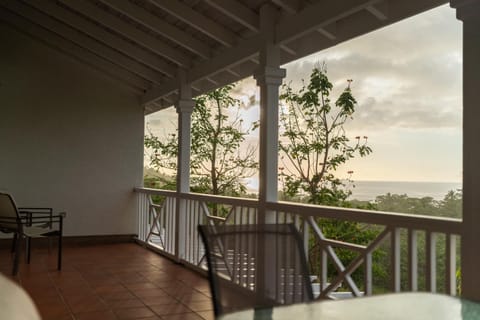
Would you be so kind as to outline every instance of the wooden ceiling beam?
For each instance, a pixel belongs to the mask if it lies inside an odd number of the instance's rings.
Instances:
[[[293,14],[297,13],[300,9],[300,0],[273,0],[271,1],[280,7],[285,11],[291,14]]]
[[[362,10],[381,1],[382,0],[351,0],[347,1],[329,0],[325,0],[309,6],[298,13],[294,15],[285,18],[276,25],[276,39],[279,44],[285,43],[297,39],[306,34],[313,31],[335,22],[340,19]]]
[[[41,12],[18,1],[10,1],[0,0],[1,4],[8,9],[54,33],[56,33],[66,39],[67,39],[109,61],[118,65],[138,75],[155,83],[162,83],[164,80],[160,72],[155,71],[107,46],[100,42],[76,30]]]
[[[113,15],[105,11],[91,3],[84,0],[60,0],[61,3],[89,18],[93,19],[114,31],[148,49],[180,66],[189,67],[191,63],[190,58],[178,50],[173,48],[156,38],[134,27],[120,18]]]
[[[82,32],[87,34],[92,37],[110,47],[115,49],[136,60],[159,71],[167,76],[172,77],[176,74],[176,68],[162,60],[160,57],[150,52],[140,48],[125,40],[101,28],[90,22],[67,10],[58,6],[53,2],[41,0],[29,0],[28,4],[45,13]]]
[[[56,50],[61,52],[84,64],[86,64],[109,77],[121,82],[131,90],[138,94],[142,93],[151,86],[147,81],[130,72],[125,70],[110,62],[101,58],[87,50],[47,30],[8,10],[0,10],[0,19],[6,22],[21,31],[29,35],[33,38],[48,45]],[[5,1],[9,0],[2,0],[2,6]]]
[[[197,12],[188,6],[179,1],[165,0],[148,0],[149,2],[173,16],[222,44],[227,47],[233,47],[237,41],[237,37],[235,34],[214,21]]]
[[[227,16],[241,24],[251,30],[255,32],[259,32],[260,25],[259,20],[259,15],[246,6],[240,2],[236,0],[205,0],[209,5],[215,8]]]
[[[205,59],[209,59],[211,55],[210,48],[201,41],[194,38],[189,34],[178,28],[166,22],[162,19],[152,14],[146,10],[128,1],[108,0],[100,0],[101,2],[118,11],[139,23],[174,42],[195,54]]]
[[[378,19],[381,21],[384,21],[388,19],[388,4],[385,0],[383,2],[366,7],[366,10],[376,17]]]

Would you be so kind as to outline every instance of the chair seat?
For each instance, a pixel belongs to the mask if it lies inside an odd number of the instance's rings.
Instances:
[[[54,230],[49,228],[45,228],[37,226],[29,226],[27,227],[23,227],[23,232],[26,236],[31,237],[43,237],[54,236],[59,234],[58,230]]]

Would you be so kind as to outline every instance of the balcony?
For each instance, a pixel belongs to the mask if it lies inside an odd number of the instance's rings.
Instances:
[[[276,202],[278,126],[278,87],[284,75],[280,65],[445,3],[441,0],[327,1],[227,1],[147,1],[126,2],[121,8],[115,1],[63,1],[3,1],[0,6],[0,39],[5,50],[0,50],[0,153],[0,189],[13,193],[19,206],[45,206],[68,212],[64,230],[66,237],[127,236],[135,235],[140,243],[189,268],[204,272],[203,250],[195,229],[198,223],[294,223],[301,232],[308,251],[313,238],[319,246],[321,253],[309,261],[323,267],[317,275],[318,298],[328,298],[343,290],[354,296],[409,290],[421,290],[458,294],[456,271],[462,266],[462,297],[480,301],[479,247],[480,203],[478,199],[480,176],[478,85],[480,80],[479,1],[450,0],[464,26],[463,120],[463,221],[456,220]],[[65,268],[61,273],[53,272],[52,262],[42,250],[35,251],[30,267],[23,265],[18,280],[33,296],[46,319],[184,318],[162,314],[153,307],[164,298],[193,318],[211,319],[212,312],[198,309],[182,299],[184,284],[203,310],[208,292],[206,279],[134,244],[114,246],[66,247],[64,259]],[[260,200],[208,196],[189,193],[189,131],[192,97],[254,74],[259,82],[262,113],[260,127]],[[142,186],[144,115],[174,105],[179,113],[179,180],[177,193],[133,187]],[[327,239],[315,222],[321,218],[354,221],[375,227],[378,233],[372,242],[363,244]],[[375,253],[380,249],[386,251],[388,283],[379,286],[373,274]],[[8,274],[10,264],[8,248],[1,251],[0,269]],[[356,253],[349,263],[338,259],[338,248]],[[214,216],[210,209],[215,204],[227,210],[224,216]],[[168,283],[176,286],[156,289],[157,283]],[[163,198],[160,202],[152,202],[152,196]],[[158,28],[158,20],[169,28]],[[355,272],[363,275],[355,279],[351,276]],[[445,252],[436,250],[441,242]]]
[[[14,279],[31,295],[44,319],[214,319],[208,283],[204,273],[206,266],[203,246],[195,228],[199,224],[246,224],[257,223],[259,208],[257,199],[244,199],[195,194],[184,194],[180,196],[175,192],[141,188],[136,188],[138,208],[138,243],[126,243],[103,245],[67,245],[64,251],[64,266],[61,272],[56,272],[56,254],[50,254],[45,247],[34,247],[31,265],[22,263],[19,276]],[[457,244],[460,240],[461,220],[355,210],[349,210],[282,202],[267,204],[267,210],[275,213],[275,223],[294,223],[302,233],[307,253],[312,243],[309,238],[318,239],[321,246],[320,260],[315,263],[322,266],[322,273],[315,275],[319,281],[313,285],[316,299],[339,299],[390,292],[425,290],[457,295]],[[349,220],[377,226],[378,236],[368,244],[350,243],[326,238],[316,224],[318,217]],[[252,289],[256,278],[254,267],[246,267],[248,261],[254,264],[254,257],[239,257],[235,252],[230,252],[228,259],[234,260],[234,269],[238,274],[231,279],[235,284]],[[380,249],[388,252],[388,284],[384,287],[375,286],[373,254]],[[8,276],[11,270],[12,256],[6,246],[0,252],[0,271]],[[356,259],[347,264],[336,255],[339,248],[357,253]],[[223,217],[211,215],[213,204],[222,209]],[[355,281],[352,275],[358,269],[363,273],[362,282]],[[177,203],[182,203],[186,210],[184,215],[177,213]],[[425,246],[423,266],[419,266],[421,246]],[[436,248],[443,241],[445,252],[437,252]],[[336,272],[328,272],[329,267],[334,268]],[[423,235],[425,242],[417,241]]]

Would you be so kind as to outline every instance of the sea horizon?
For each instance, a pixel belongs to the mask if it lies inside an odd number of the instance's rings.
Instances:
[[[401,195],[405,194],[410,197],[418,198],[427,197],[431,197],[436,200],[442,200],[447,193],[452,190],[457,190],[462,188],[462,182],[436,181],[406,181],[384,180],[354,180],[349,189],[353,192],[349,199],[350,200],[373,201],[378,196],[384,195],[388,193]],[[258,193],[258,180],[254,178],[251,178],[248,184],[248,192],[254,193]]]
[[[368,201],[375,200],[376,196],[384,195],[388,193],[393,194],[405,194],[410,197],[420,198],[425,197],[431,197],[437,200],[441,200],[449,191],[461,189],[462,187],[462,182],[440,182],[418,181],[405,181],[361,180],[357,180],[352,183],[355,186],[350,188],[352,195],[350,196],[350,200],[357,200]]]

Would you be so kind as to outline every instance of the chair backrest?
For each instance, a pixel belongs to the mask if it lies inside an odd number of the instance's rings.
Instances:
[[[258,225],[226,225],[220,226],[206,225],[198,227],[205,247],[215,315],[217,316],[239,310],[251,308],[263,308],[312,301],[313,297],[306,260],[301,238],[295,226],[291,224],[260,224]]]
[[[11,195],[7,193],[0,192],[0,231],[6,232],[10,232],[18,230],[21,226],[18,212],[17,207]]]

